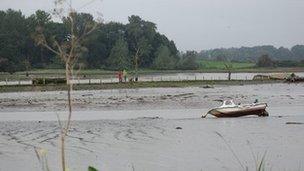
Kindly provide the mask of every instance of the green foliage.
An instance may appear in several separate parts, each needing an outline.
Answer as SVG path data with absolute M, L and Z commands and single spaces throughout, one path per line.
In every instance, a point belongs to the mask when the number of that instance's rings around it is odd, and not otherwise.
M 281 67 L 304 67 L 304 60 L 299 62 L 300 61 L 283 60 L 285 61 L 278 61 L 276 62 L 276 66 Z
M 187 51 L 186 53 L 182 55 L 178 65 L 178 69 L 187 70 L 195 70 L 199 68 L 199 64 L 197 62 L 197 53 L 194 51 Z
M 88 171 L 99 171 L 97 169 L 91 166 L 89 166 L 88 169 Z
M 129 17 L 129 22 L 125 24 L 115 22 L 111 22 L 104 24 L 86 38 L 79 46 L 84 47 L 79 55 L 82 68 L 97 69 L 113 69 L 114 64 L 123 61 L 119 66 L 115 65 L 115 69 L 124 68 L 134 68 L 134 56 L 138 50 L 138 65 L 139 69 L 146 68 L 169 69 L 197 69 L 199 66 L 204 69 L 215 68 L 223 69 L 223 64 L 212 64 L 212 62 L 204 62 L 200 61 L 200 66 L 195 59 L 196 58 L 207 60 L 230 61 L 251 61 L 256 63 L 261 55 L 268 54 L 274 59 L 279 66 L 293 66 L 296 64 L 286 61 L 299 61 L 304 60 L 304 45 L 297 45 L 289 49 L 283 47 L 277 48 L 270 46 L 259 46 L 250 48 L 246 47 L 239 48 L 219 49 L 208 50 L 198 53 L 194 52 L 190 52 L 180 55 L 173 41 L 169 40 L 165 35 L 160 34 L 157 30 L 156 24 L 142 19 L 138 16 L 133 15 Z M 36 45 L 34 39 L 36 30 L 41 30 L 52 47 L 54 47 L 54 39 L 61 44 L 69 39 L 69 34 L 68 27 L 70 23 L 67 19 L 62 23 L 52 21 L 50 13 L 40 10 L 36 11 L 33 15 L 26 17 L 19 11 L 10 10 L 0 11 L 0 72 L 6 72 L 13 73 L 17 71 L 22 71 L 30 69 L 49 68 L 64 68 L 63 64 L 54 53 L 43 47 Z M 77 29 L 75 31 L 77 35 L 81 35 L 88 25 L 94 24 L 94 16 L 84 13 L 75 13 Z M 252 65 L 248 63 L 236 64 L 232 63 L 234 68 L 245 68 Z M 119 54 L 127 54 L 127 50 L 129 55 L 124 55 L 122 60 L 118 58 Z M 163 46 L 168 48 L 165 51 Z M 166 61 L 170 61 L 165 66 Z M 298 63 L 297 66 L 303 66 Z M 121 40 L 125 40 L 123 44 Z M 163 55 L 166 53 L 171 55 Z M 172 65 L 176 62 L 176 66 Z M 163 49 L 160 54 L 160 49 Z
M 64 78 L 36 78 L 32 80 L 33 84 L 36 85 L 40 85 L 55 84 L 55 85 L 62 84 L 66 84 L 66 79 Z
M 172 56 L 170 51 L 168 47 L 166 46 L 160 46 L 157 51 L 155 55 L 156 57 L 154 65 L 156 69 L 163 69 L 161 70 L 170 69 L 174 69 L 176 65 L 176 59 Z
M 297 45 L 293 47 L 292 46 L 291 51 L 294 56 L 294 58 L 295 58 L 299 60 L 304 60 L 304 45 Z
M 262 56 L 258 58 L 258 61 L 256 65 L 259 67 L 273 67 L 275 66 L 275 62 L 267 55 L 262 55 Z
M 89 35 L 84 41 L 80 42 L 79 46 L 84 47 L 79 55 L 79 61 L 83 67 L 102 69 L 100 68 L 113 69 L 114 63 L 116 68 L 130 68 L 134 61 L 133 58 L 138 50 L 139 68 L 149 68 L 153 67 L 156 56 L 156 52 L 161 45 L 167 46 L 172 56 L 177 58 L 177 50 L 174 42 L 169 40 L 167 37 L 157 32 L 156 24 L 142 19 L 138 16 L 131 16 L 127 24 L 112 22 L 104 24 Z M 51 47 L 56 47 L 53 43 L 55 39 L 60 44 L 69 40 L 68 27 L 71 23 L 65 18 L 63 23 L 54 22 L 51 18 L 50 14 L 44 11 L 38 10 L 32 15 L 26 18 L 20 11 L 8 10 L 6 11 L 0 11 L 0 72 L 9 72 L 13 73 L 17 71 L 23 71 L 29 68 L 54 68 L 63 67 L 62 63 L 54 53 L 41 46 L 37 46 L 34 39 L 37 39 L 36 30 L 43 32 Z M 92 15 L 84 13 L 75 13 L 76 17 L 76 30 L 74 30 L 76 35 L 82 35 L 87 26 L 92 26 L 95 22 Z M 121 54 L 127 54 L 127 50 L 129 55 L 123 55 L 123 59 L 117 58 Z M 116 67 L 117 61 L 123 61 L 123 63 Z
M 130 60 L 128 46 L 127 42 L 121 38 L 122 39 L 117 40 L 117 41 L 112 49 L 109 57 L 107 61 L 108 67 L 113 69 L 115 70 L 119 70 L 128 69 L 130 65 Z
M 282 47 L 278 48 L 277 48 L 273 46 L 258 46 L 252 47 L 230 48 L 226 48 L 207 50 L 201 51 L 198 55 L 200 59 L 218 60 L 221 61 L 225 60 L 244 61 L 257 61 L 259 57 L 265 54 L 267 54 L 272 57 L 274 58 L 272 59 L 277 61 L 286 60 L 298 60 L 296 61 L 304 60 L 304 45 L 296 45 L 290 49 Z

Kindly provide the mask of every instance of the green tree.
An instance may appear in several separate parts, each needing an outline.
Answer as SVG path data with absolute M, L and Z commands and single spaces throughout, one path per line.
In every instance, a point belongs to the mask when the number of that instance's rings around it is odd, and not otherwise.
M 275 66 L 275 62 L 267 55 L 261 55 L 263 56 L 259 57 L 256 65 L 259 67 L 273 67 Z
M 228 76 L 228 80 L 230 81 L 231 80 L 231 76 L 233 67 L 233 64 L 229 61 L 226 61 L 224 64 L 226 72 L 227 70 Z
M 297 45 L 293 47 L 292 46 L 291 51 L 296 59 L 297 60 L 304 60 L 304 45 Z
M 71 24 L 68 17 L 63 18 L 62 22 L 56 22 L 51 19 L 51 15 L 47 12 L 40 10 L 26 18 L 20 11 L 7 10 L 5 11 L 0 11 L 0 56 L 4 59 L 1 64 L 0 71 L 8 71 L 12 72 L 38 68 L 56 68 L 64 66 L 64 62 L 60 62 L 57 55 L 48 50 L 48 48 L 41 46 L 35 44 L 36 33 L 39 32 L 45 35 L 46 42 L 56 42 L 61 45 L 65 45 L 64 49 L 68 50 L 69 46 L 67 42 L 71 40 L 70 31 Z M 151 22 L 143 20 L 138 16 L 129 16 L 129 23 L 125 24 L 114 22 L 105 23 L 95 31 L 87 36 L 78 44 L 81 49 L 81 53 L 78 65 L 80 63 L 89 68 L 107 68 L 108 60 L 112 50 L 118 40 L 122 38 L 127 42 L 130 59 L 130 63 L 134 64 L 133 68 L 145 68 L 154 66 L 160 44 L 166 46 L 169 50 L 172 57 L 177 61 L 179 60 L 178 51 L 174 42 L 158 32 L 155 24 Z M 94 22 L 93 16 L 85 13 L 74 13 L 74 25 L 77 25 L 73 33 L 78 37 L 88 30 Z M 57 46 L 54 44 L 49 45 L 53 48 Z
M 154 54 L 156 50 L 157 49 L 153 49 L 152 45 L 152 41 L 153 41 L 156 34 L 156 26 L 154 23 L 147 21 L 142 20 L 139 16 L 137 16 L 133 15 L 129 17 L 129 23 L 126 25 L 127 29 L 127 38 L 129 46 L 130 51 L 133 57 L 137 56 L 138 60 L 137 63 L 142 67 L 148 67 L 152 65 L 155 57 Z
M 197 62 L 197 52 L 193 51 L 188 51 L 184 54 L 183 54 L 179 62 L 178 68 L 180 69 L 187 70 L 193 70 L 198 69 L 199 66 Z
M 155 55 L 156 57 L 154 64 L 155 68 L 158 69 L 164 69 L 162 70 L 169 69 L 174 69 L 176 65 L 176 60 L 172 55 L 168 47 L 163 45 L 159 47 Z
M 8 72 L 8 69 L 10 73 L 20 70 L 24 70 L 25 68 L 23 61 L 25 60 L 28 55 L 29 52 L 27 48 L 26 48 L 29 41 L 30 41 L 30 37 L 28 33 L 28 29 L 27 24 L 25 17 L 20 11 L 15 11 L 10 9 L 3 13 L 3 11 L 0 16 L 0 56 L 8 60 L 7 63 L 7 70 L 3 70 Z
M 128 46 L 127 42 L 124 39 L 120 38 L 115 44 L 111 51 L 109 58 L 107 60 L 108 68 L 118 70 L 126 69 L 130 67 L 130 62 Z

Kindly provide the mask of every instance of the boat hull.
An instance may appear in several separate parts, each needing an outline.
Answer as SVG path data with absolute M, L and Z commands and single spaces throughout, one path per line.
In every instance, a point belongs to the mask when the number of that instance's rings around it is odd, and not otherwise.
M 266 110 L 267 104 L 265 103 L 263 104 L 259 104 L 252 106 L 233 107 L 223 108 L 218 108 L 210 110 L 208 113 L 216 117 L 239 117 L 243 116 L 256 115 L 261 117 L 265 116 L 269 116 L 268 112 Z

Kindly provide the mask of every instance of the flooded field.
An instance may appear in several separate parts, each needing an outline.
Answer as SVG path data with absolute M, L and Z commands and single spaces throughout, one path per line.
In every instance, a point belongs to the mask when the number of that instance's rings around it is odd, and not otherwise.
M 102 170 L 144 170 L 148 171 L 161 170 L 183 171 L 188 170 L 247 170 L 255 170 L 257 160 L 261 160 L 265 152 L 266 168 L 274 170 L 304 170 L 304 125 L 299 123 L 304 123 L 304 84 L 264 84 L 262 85 L 223 86 L 207 89 L 201 87 L 181 88 L 161 88 L 79 91 L 73 91 L 75 112 L 73 118 L 71 133 L 68 139 L 68 160 L 70 170 L 85 170 L 90 164 Z M 52 170 L 59 170 L 58 126 L 56 114 L 63 118 L 65 113 L 65 92 L 25 92 L 21 93 L 0 93 L 0 171 L 11 170 L 38 171 L 40 168 L 33 147 L 39 147 L 47 149 L 48 160 Z M 201 119 L 201 115 L 213 107 L 220 105 L 216 100 L 233 98 L 238 103 L 251 103 L 256 99 L 269 104 L 270 117 L 265 118 L 251 117 L 224 119 L 209 118 Z M 285 124 L 296 122 L 300 124 Z
M 161 74 L 157 73 L 155 74 L 148 74 L 140 75 L 139 77 L 139 81 L 145 82 L 156 81 L 174 81 L 195 80 L 226 80 L 227 78 L 227 73 L 170 73 L 165 73 Z M 82 78 L 75 78 L 71 81 L 75 84 L 94 84 L 111 83 L 115 83 L 119 82 L 119 81 L 116 75 L 110 75 L 99 78 L 88 79 Z M 270 75 L 270 73 L 236 73 L 232 73 L 231 78 L 231 79 L 236 80 L 252 80 L 254 76 L 258 74 L 265 75 Z M 9 80 L 5 81 L 0 81 L 0 86 L 3 85 L 32 85 L 32 81 L 30 80 L 20 80 L 22 81 L 16 80 Z M 295 74 L 301 77 L 304 77 L 304 72 L 295 72 Z M 282 72 L 277 72 L 279 73 L 271 73 L 272 74 L 282 74 Z

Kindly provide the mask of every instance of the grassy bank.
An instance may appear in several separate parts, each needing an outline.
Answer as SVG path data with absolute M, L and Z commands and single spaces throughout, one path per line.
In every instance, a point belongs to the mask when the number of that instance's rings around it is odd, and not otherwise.
M 43 78 L 56 77 L 56 78 L 65 76 L 65 71 L 62 69 L 44 69 L 40 70 L 33 70 L 28 72 L 29 76 L 26 76 L 26 72 L 17 72 L 13 74 L 5 73 L 0 73 L 0 81 L 11 80 L 29 80 L 32 78 Z M 147 69 L 139 71 L 139 75 L 154 75 L 182 73 L 212 73 L 227 72 L 223 67 L 223 63 L 220 62 L 216 64 L 210 63 L 209 67 L 205 68 L 202 68 L 198 70 L 151 70 Z M 255 73 L 259 73 L 288 72 L 304 72 L 304 68 L 267 68 L 245 67 L 246 66 L 251 66 L 251 63 L 234 63 L 234 67 L 232 72 L 236 73 L 245 72 Z M 108 78 L 115 77 L 115 71 L 110 71 L 94 69 L 95 70 L 82 70 L 77 74 L 79 78 L 84 79 L 93 79 Z M 130 69 L 129 73 L 132 74 L 132 72 Z
M 89 90 L 112 89 L 122 89 L 145 88 L 149 88 L 164 87 L 162 88 L 171 87 L 203 87 L 207 85 L 215 86 L 222 85 L 238 85 L 255 84 L 278 83 L 282 83 L 282 81 L 274 81 L 276 80 L 269 81 L 247 80 L 233 80 L 229 81 L 227 80 L 223 80 L 207 81 L 199 80 L 197 81 L 171 81 L 149 82 L 126 83 L 118 83 L 96 84 L 88 84 L 74 85 L 74 90 Z M 42 86 L 44 85 L 34 86 L 0 86 L 0 92 L 11 92 L 34 91 L 57 91 L 66 90 L 66 85 L 62 84 L 60 85 L 48 85 Z

